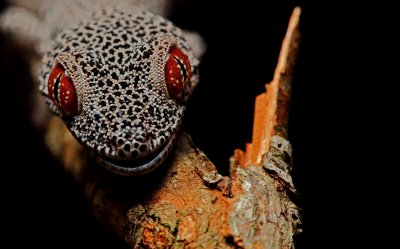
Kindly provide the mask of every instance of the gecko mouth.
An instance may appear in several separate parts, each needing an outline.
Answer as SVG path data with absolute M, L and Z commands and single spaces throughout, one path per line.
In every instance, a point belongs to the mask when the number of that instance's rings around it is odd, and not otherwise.
M 164 161 L 171 150 L 175 139 L 171 139 L 165 146 L 154 152 L 146 156 L 137 159 L 127 160 L 122 160 L 107 158 L 103 156 L 99 155 L 96 156 L 96 160 L 104 167 L 110 171 L 122 175 L 129 175 L 127 176 L 136 175 L 141 175 L 152 171 L 160 165 Z

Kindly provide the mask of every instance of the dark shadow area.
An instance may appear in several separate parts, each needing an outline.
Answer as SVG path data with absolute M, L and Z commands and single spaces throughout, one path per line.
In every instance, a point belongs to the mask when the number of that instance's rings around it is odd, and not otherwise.
M 253 119 L 254 100 L 256 96 L 265 91 L 264 84 L 272 80 L 273 75 L 282 42 L 292 10 L 300 1 L 273 1 L 260 3 L 250 2 L 244 5 L 242 2 L 232 1 L 227 5 L 213 1 L 178 1 L 178 6 L 171 19 L 179 26 L 191 30 L 195 30 L 203 36 L 207 44 L 207 50 L 202 60 L 200 82 L 188 104 L 188 109 L 184 122 L 185 130 L 193 136 L 194 143 L 201 148 L 216 165 L 223 174 L 228 174 L 229 157 L 233 155 L 234 149 L 239 148 L 244 149 L 245 142 L 251 142 Z

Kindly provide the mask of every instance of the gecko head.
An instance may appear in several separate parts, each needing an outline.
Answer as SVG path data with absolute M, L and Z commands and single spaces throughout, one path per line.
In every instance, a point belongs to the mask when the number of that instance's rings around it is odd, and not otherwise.
M 198 81 L 197 70 L 198 62 L 179 30 L 166 20 L 144 13 L 130 29 L 124 28 L 114 34 L 110 33 L 116 28 L 112 25 L 90 25 L 84 23 L 77 29 L 60 34 L 53 50 L 45 57 L 42 69 L 45 76 L 41 83 L 41 90 L 48 98 L 48 103 L 51 110 L 65 120 L 68 128 L 78 141 L 95 154 L 99 162 L 111 170 L 125 174 L 138 174 L 146 172 L 165 158 L 179 129 L 185 108 L 185 103 L 191 94 Z M 154 34 L 139 38 L 141 27 L 147 27 L 148 18 L 154 22 L 158 20 L 160 30 Z M 82 30 L 86 30 L 88 26 L 91 32 L 82 34 Z M 101 35 L 102 39 L 96 38 L 95 34 Z M 138 21 L 143 22 L 143 26 L 137 25 Z M 128 23 L 119 21 L 120 25 Z M 80 33 L 79 37 L 74 34 Z

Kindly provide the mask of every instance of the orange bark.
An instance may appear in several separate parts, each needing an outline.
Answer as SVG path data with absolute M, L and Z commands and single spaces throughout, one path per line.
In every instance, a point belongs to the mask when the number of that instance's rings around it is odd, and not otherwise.
M 288 30 L 282 45 L 277 67 L 276 67 L 273 79 L 271 83 L 266 84 L 266 92 L 256 97 L 255 105 L 253 130 L 252 139 L 252 143 L 246 145 L 245 152 L 236 151 L 235 154 L 240 165 L 244 166 L 254 164 L 261 164 L 262 155 L 269 151 L 269 147 L 270 137 L 277 134 L 287 139 L 288 104 L 290 93 L 290 85 L 294 63 L 294 54 L 296 54 L 298 49 L 299 33 L 298 29 L 299 23 L 299 17 L 301 12 L 300 8 L 296 8 L 293 13 L 288 26 Z

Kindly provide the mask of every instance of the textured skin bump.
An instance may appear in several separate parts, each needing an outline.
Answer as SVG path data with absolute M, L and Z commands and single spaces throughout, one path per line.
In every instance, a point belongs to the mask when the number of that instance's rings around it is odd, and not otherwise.
M 96 11 L 75 28 L 66 29 L 59 33 L 51 47 L 44 55 L 40 75 L 40 91 L 48 98 L 47 102 L 51 110 L 65 120 L 67 126 L 78 141 L 100 158 L 100 162 L 111 170 L 125 175 L 145 173 L 159 165 L 167 154 L 179 130 L 185 107 L 184 103 L 191 94 L 198 81 L 198 62 L 185 37 L 185 33 L 164 18 L 147 12 L 135 12 L 135 10 L 123 10 L 115 8 L 104 8 Z M 61 65 L 75 87 L 79 105 L 77 114 L 69 116 L 56 104 L 48 87 L 48 80 L 52 70 L 57 64 Z M 181 52 L 180 58 L 186 57 L 188 69 L 191 75 L 180 92 L 180 101 L 170 97 L 165 77 L 165 69 L 172 47 L 178 48 Z

